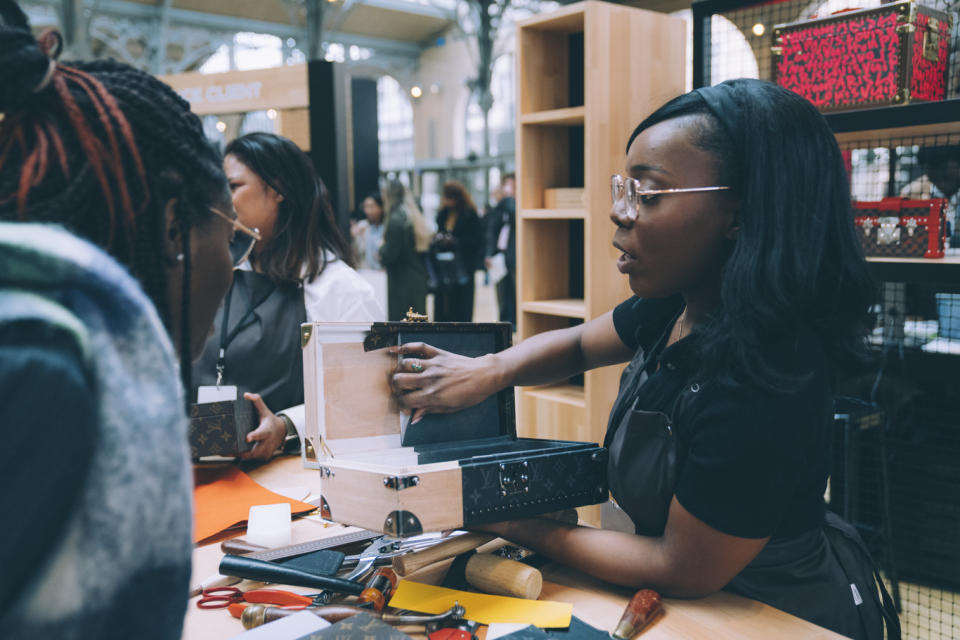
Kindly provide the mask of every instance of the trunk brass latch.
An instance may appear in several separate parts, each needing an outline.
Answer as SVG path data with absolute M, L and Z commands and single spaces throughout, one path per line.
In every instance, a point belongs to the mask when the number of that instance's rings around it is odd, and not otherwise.
M 879 223 L 877 243 L 880 245 L 888 245 L 899 244 L 901 239 L 900 218 L 896 216 L 879 217 Z
M 938 19 L 931 17 L 924 32 L 922 55 L 924 59 L 933 62 L 937 62 L 939 58 L 939 50 L 941 38 L 940 27 L 940 22 Z

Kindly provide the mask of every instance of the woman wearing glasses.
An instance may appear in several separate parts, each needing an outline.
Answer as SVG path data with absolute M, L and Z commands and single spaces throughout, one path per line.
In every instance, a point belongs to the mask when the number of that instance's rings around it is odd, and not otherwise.
M 754 598 L 854 638 L 880 638 L 883 615 L 869 558 L 851 527 L 826 514 L 823 496 L 830 468 L 833 376 L 868 362 L 863 337 L 872 284 L 852 227 L 846 172 L 834 137 L 816 108 L 798 96 L 761 80 L 737 80 L 692 92 L 667 103 L 639 125 L 628 141 L 624 174 L 612 177 L 613 244 L 621 253 L 616 265 L 636 295 L 611 311 L 578 327 L 541 334 L 498 354 L 470 359 L 411 344 L 393 380 L 402 403 L 423 413 L 455 410 L 511 385 L 536 385 L 561 380 L 591 368 L 628 361 L 606 433 L 611 494 L 634 523 L 630 533 L 571 526 L 538 519 L 491 524 L 489 530 L 610 582 L 654 588 L 669 596 L 696 597 L 724 588 Z
M 246 436 L 252 448 L 240 457 L 268 459 L 289 436 L 295 436 L 304 422 L 302 357 L 299 336 L 302 321 L 370 321 L 386 319 L 370 285 L 353 270 L 349 245 L 338 228 L 323 182 L 316 174 L 310 158 L 289 139 L 269 133 L 251 133 L 227 144 L 223 165 L 231 188 L 233 204 L 243 228 L 256 231 L 259 241 L 254 241 L 252 232 L 236 237 L 244 242 L 232 247 L 236 262 L 233 280 L 201 358 L 194 366 L 194 384 L 201 386 L 233 386 L 256 406 L 260 424 Z

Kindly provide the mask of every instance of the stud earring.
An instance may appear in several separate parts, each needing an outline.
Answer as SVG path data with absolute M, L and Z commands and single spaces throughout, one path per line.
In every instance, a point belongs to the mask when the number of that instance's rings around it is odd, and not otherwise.
M 183 262 L 184 260 L 184 255 L 183 253 L 179 253 L 176 257 L 176 260 L 179 262 Z

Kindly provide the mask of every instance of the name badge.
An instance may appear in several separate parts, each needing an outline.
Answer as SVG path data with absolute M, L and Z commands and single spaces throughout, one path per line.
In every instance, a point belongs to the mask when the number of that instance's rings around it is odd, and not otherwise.
M 224 385 L 222 386 L 198 386 L 197 399 L 198 404 L 228 401 L 233 401 L 238 399 L 237 386 Z

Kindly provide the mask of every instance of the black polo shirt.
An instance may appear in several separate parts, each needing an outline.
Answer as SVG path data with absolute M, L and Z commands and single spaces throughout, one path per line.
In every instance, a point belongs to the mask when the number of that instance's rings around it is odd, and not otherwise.
M 821 526 L 825 516 L 824 495 L 831 459 L 833 405 L 830 364 L 818 339 L 807 327 L 782 335 L 761 349 L 772 367 L 796 381 L 789 392 L 775 392 L 701 375 L 695 358 L 696 332 L 664 350 L 667 335 L 684 306 L 681 296 L 663 299 L 630 299 L 617 306 L 612 317 L 619 336 L 626 345 L 650 354 L 647 382 L 637 391 L 637 409 L 663 412 L 670 416 L 679 443 L 677 499 L 690 513 L 719 531 L 744 538 L 787 537 Z

